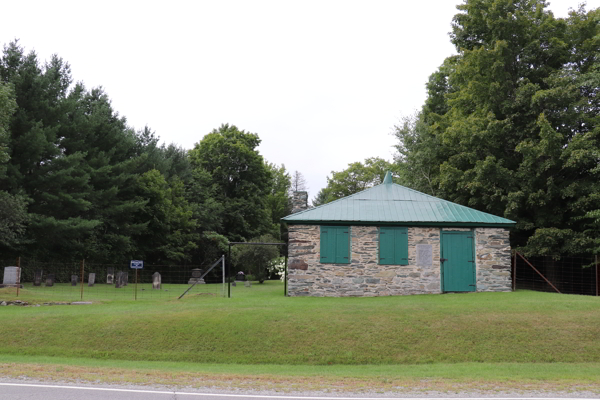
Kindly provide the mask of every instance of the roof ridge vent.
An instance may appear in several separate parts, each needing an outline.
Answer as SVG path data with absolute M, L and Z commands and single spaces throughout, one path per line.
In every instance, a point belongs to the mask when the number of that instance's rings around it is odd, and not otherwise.
M 391 171 L 387 171 L 387 172 L 384 179 L 383 184 L 389 185 L 387 184 L 393 184 L 393 180 Z

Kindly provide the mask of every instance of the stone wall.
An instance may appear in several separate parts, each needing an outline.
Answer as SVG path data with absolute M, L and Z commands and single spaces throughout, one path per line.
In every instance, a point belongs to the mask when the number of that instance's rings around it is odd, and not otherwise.
M 509 233 L 507 229 L 499 228 L 476 228 L 476 261 L 477 291 L 512 291 L 511 266 L 511 249 L 509 239 Z
M 378 265 L 378 228 L 371 226 L 356 226 L 350 227 L 351 252 L 349 264 L 320 264 L 320 227 L 316 225 L 289 225 L 289 236 L 288 292 L 290 296 L 379 296 L 436 293 L 441 293 L 440 240 L 440 228 L 422 227 L 408 227 L 409 256 L 408 265 Z M 508 231 L 504 229 L 486 228 L 476 229 L 477 281 L 477 291 L 499 291 L 510 290 L 510 247 L 508 243 Z M 430 257 L 426 258 L 416 256 L 421 244 Z

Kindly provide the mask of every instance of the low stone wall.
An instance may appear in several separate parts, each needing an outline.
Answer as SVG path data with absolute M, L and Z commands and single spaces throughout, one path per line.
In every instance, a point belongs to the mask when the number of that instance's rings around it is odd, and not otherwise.
M 408 227 L 409 265 L 378 265 L 378 228 L 371 226 L 350 226 L 351 247 L 350 264 L 320 264 L 320 227 L 315 225 L 289 225 L 288 292 L 290 296 L 376 296 L 441 293 L 440 238 L 440 228 L 420 227 Z M 508 231 L 504 229 L 478 228 L 476 232 L 477 291 L 501 291 L 510 290 L 510 246 L 508 242 Z M 425 245 L 430 252 L 430 259 L 417 257 L 418 245 Z

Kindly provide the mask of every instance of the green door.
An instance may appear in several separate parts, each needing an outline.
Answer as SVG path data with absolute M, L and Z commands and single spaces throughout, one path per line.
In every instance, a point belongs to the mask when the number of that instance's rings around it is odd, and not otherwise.
M 476 291 L 476 281 L 475 264 L 473 248 L 473 232 L 447 232 L 442 231 L 441 256 L 442 261 L 443 289 L 444 292 L 465 292 Z

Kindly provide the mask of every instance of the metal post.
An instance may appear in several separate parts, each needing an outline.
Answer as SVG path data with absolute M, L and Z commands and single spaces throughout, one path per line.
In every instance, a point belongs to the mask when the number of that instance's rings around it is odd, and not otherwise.
M 231 242 L 229 245 L 228 254 L 227 267 L 227 271 L 228 291 L 228 298 L 231 298 L 231 289 L 230 274 L 231 254 Z
M 137 291 L 138 275 L 138 270 L 136 267 L 135 272 L 136 270 L 135 283 L 134 300 L 137 300 Z
M 225 283 L 226 279 L 225 272 L 225 255 L 223 254 L 221 259 L 222 263 L 222 274 L 223 278 L 222 289 L 222 297 L 226 296 L 225 295 Z
M 288 261 L 288 257 L 286 254 L 285 258 L 285 262 L 284 277 L 284 296 L 288 297 L 286 296 L 288 295 L 287 291 L 288 267 L 287 268 Z
M 81 262 L 81 283 L 80 296 L 81 300 L 83 300 L 84 282 L 84 259 L 82 259 Z
M 17 271 L 17 290 L 16 294 L 17 298 L 19 296 L 20 282 L 21 271 L 20 262 L 21 257 L 17 257 L 16 261 Z
M 513 272 L 513 280 L 512 284 L 513 288 L 513 292 L 516 291 L 517 270 L 517 258 L 516 249 L 514 253 Z
M 596 260 L 596 296 L 598 296 L 598 283 L 600 283 L 600 279 L 598 279 L 598 255 L 597 253 L 594 257 Z

